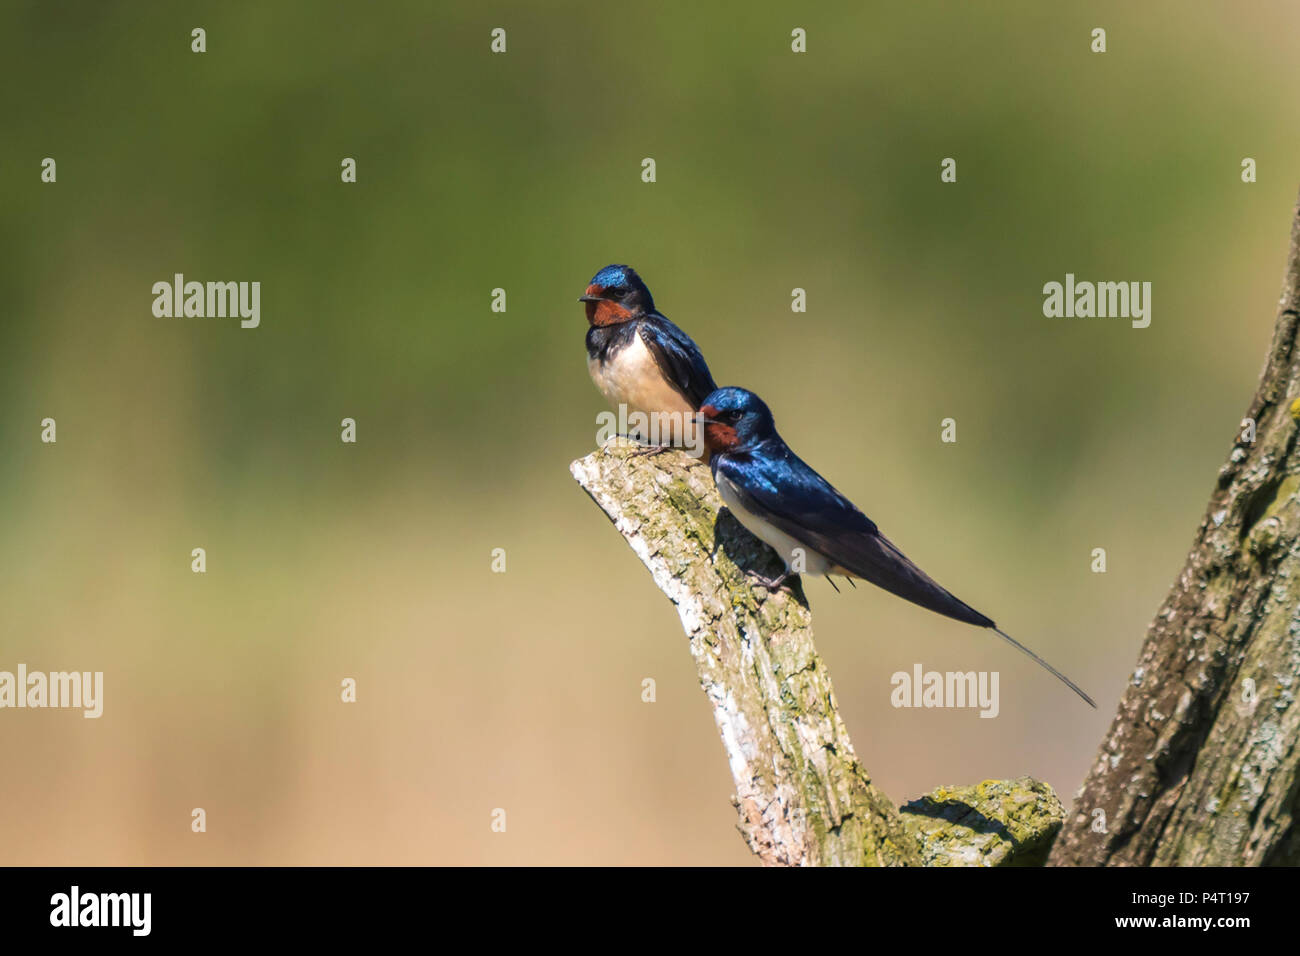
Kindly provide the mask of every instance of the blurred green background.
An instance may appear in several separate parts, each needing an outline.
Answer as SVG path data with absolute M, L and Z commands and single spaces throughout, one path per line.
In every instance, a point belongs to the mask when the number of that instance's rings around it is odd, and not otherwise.
M 1092 691 L 1096 713 L 1000 641 L 868 588 L 841 594 L 810 581 L 818 638 L 858 753 L 877 782 L 900 802 L 936 786 L 1032 773 L 1069 799 L 1093 759 L 1151 618 L 1177 571 L 1254 387 L 1270 334 L 1297 185 L 1300 8 L 1293 3 L 1096 3 L 1070 10 L 1040 3 L 778 4 L 8 3 L 0 7 L 0 497 L 0 669 L 104 670 L 105 715 L 95 722 L 69 711 L 0 711 L 0 862 L 11 864 L 342 863 L 749 863 L 734 824 L 730 775 L 673 608 L 566 470 L 593 447 L 601 399 L 585 374 L 583 286 L 607 262 L 633 263 L 665 312 L 699 342 L 720 383 L 749 386 L 770 402 L 784 436 L 925 568 Z M 1001 671 L 1001 715 L 892 709 L 889 676 L 914 665 Z M 1081 279 L 1153 282 L 1153 324 L 1044 318 L 1041 287 L 1070 271 Z M 150 286 L 179 272 L 191 279 L 261 281 L 261 328 L 243 331 L 233 319 L 155 319 Z M 358 184 L 340 183 L 341 158 L 357 158 Z M 508 53 L 491 55 L 489 31 L 507 28 Z M 358 420 L 358 444 L 339 442 L 342 417 Z M 43 417 L 58 419 L 58 444 L 38 440 Z M 358 703 L 339 703 L 339 682 L 357 678 Z M 1109 573 L 1090 573 L 1092 548 L 1107 548 Z M 208 833 L 190 833 L 191 807 L 208 811 Z M 790 313 L 791 288 L 807 289 L 808 313 Z M 208 573 L 190 572 L 191 548 L 207 548 Z M 939 162 L 957 158 L 958 183 L 940 183 Z M 946 416 L 958 419 L 958 444 L 938 441 Z M 1108 53 L 1089 52 L 1094 26 L 1108 30 Z M 790 53 L 793 27 L 807 29 L 808 53 Z M 1240 182 L 1244 156 L 1258 160 L 1258 183 Z M 194 26 L 207 29 L 207 53 L 189 52 Z M 508 312 L 489 311 L 492 288 L 507 289 Z M 57 184 L 39 182 L 45 156 L 57 159 Z M 658 702 L 641 703 L 642 678 L 657 679 Z M 495 807 L 508 810 L 507 833 L 490 832 Z M 640 181 L 645 156 L 657 160 L 657 183 Z M 507 573 L 490 573 L 496 547 L 507 549 Z

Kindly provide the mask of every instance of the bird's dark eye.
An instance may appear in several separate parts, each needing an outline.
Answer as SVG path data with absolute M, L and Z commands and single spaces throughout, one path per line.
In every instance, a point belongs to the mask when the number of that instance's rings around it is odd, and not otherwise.
M 742 417 L 741 411 L 737 410 L 732 410 L 727 413 L 727 420 L 732 423 L 738 422 Z

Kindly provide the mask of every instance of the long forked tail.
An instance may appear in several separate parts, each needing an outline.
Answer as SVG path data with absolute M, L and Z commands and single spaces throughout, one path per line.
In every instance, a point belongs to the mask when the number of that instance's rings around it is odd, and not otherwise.
M 1096 703 L 1079 686 L 1031 650 L 995 626 L 990 626 L 992 630 L 1009 643 L 1024 653 L 1064 683 L 1079 696 L 1090 706 L 1096 709 Z

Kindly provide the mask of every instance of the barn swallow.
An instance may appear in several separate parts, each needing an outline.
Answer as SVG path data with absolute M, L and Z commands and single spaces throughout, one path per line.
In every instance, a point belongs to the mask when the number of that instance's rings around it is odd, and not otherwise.
M 631 266 L 610 265 L 598 271 L 579 300 L 584 303 L 589 326 L 586 336 L 589 372 L 598 389 L 611 404 L 659 418 L 663 435 L 673 444 L 700 448 L 695 415 L 703 399 L 717 388 L 702 354 L 688 335 L 656 310 L 650 291 Z M 669 445 L 657 445 L 648 450 L 658 452 Z
M 789 448 L 776 430 L 771 412 L 763 401 L 745 389 L 726 387 L 711 393 L 702 403 L 698 418 L 704 429 L 704 440 L 712 455 L 710 465 L 721 498 L 740 523 L 775 550 L 785 563 L 786 571 L 772 580 L 755 575 L 769 590 L 779 587 L 792 573 L 791 566 L 796 548 L 803 552 L 803 569 L 810 573 L 861 578 L 922 607 L 957 620 L 991 630 L 1040 664 L 1095 708 L 1093 700 L 1069 678 L 1001 630 L 993 620 L 956 598 L 921 570 L 884 536 L 872 521 Z

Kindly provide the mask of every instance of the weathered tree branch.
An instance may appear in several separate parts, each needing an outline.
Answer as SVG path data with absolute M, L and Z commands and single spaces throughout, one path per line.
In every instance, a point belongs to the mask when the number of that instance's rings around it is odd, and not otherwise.
M 1041 863 L 1065 815 L 1050 787 L 1031 780 L 989 781 L 974 787 L 939 790 L 898 810 L 872 783 L 856 757 L 840 717 L 828 674 L 813 645 L 810 612 L 798 583 L 793 594 L 752 585 L 741 568 L 773 575 L 781 570 L 778 558 L 724 510 L 707 468 L 678 451 L 640 458 L 631 454 L 639 446 L 618 439 L 571 465 L 573 475 L 614 523 L 679 612 L 704 691 L 710 701 L 735 783 L 740 833 L 765 865 L 1016 865 Z
M 1255 396 L 1242 429 L 1222 470 L 1183 570 L 1150 627 L 1132 680 L 1050 862 L 1054 864 L 1129 865 L 1300 864 L 1300 829 L 1295 825 L 1300 791 L 1300 707 L 1294 705 L 1300 679 L 1300 454 L 1297 450 L 1300 414 L 1300 203 L 1293 220 L 1287 270 L 1270 351 Z

